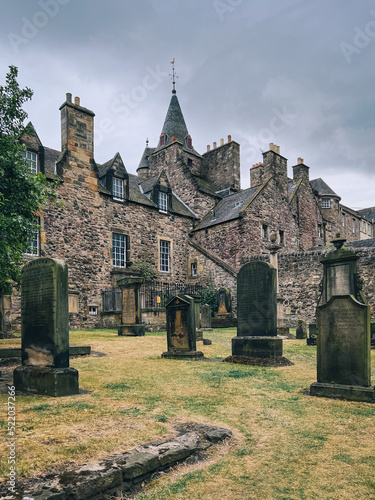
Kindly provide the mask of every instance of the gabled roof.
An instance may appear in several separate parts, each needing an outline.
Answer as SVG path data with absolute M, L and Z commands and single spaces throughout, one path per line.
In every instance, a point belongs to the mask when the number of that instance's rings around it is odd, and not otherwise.
M 128 173 L 127 172 L 124 164 L 122 160 L 121 155 L 117 152 L 112 159 L 108 160 L 108 161 L 101 165 L 97 165 L 99 174 L 99 178 L 103 177 L 104 176 L 108 173 L 108 171 L 114 167 L 123 171 L 124 174 Z
M 215 225 L 219 224 L 238 218 L 243 210 L 251 203 L 257 193 L 262 189 L 265 184 L 253 187 L 252 187 L 231 195 L 224 197 L 201 221 L 195 229 L 198 230 Z
M 25 126 L 25 131 L 21 138 L 21 142 L 25 144 L 28 148 L 29 149 L 34 151 L 38 151 L 40 146 L 42 146 L 42 144 L 36 131 L 35 128 L 31 122 L 30 122 Z
M 375 222 L 375 207 L 372 207 L 364 209 L 358 210 L 357 211 L 358 213 L 369 222 Z
M 196 175 L 192 175 L 192 176 L 197 184 L 199 190 L 204 193 L 213 196 L 217 198 L 223 198 L 221 197 L 223 196 L 218 193 L 216 188 L 209 182 Z
M 129 176 L 129 200 L 138 203 L 149 206 L 156 207 L 155 203 L 154 203 L 145 196 L 141 191 L 139 185 L 140 185 L 140 181 L 143 181 L 139 177 L 133 174 L 128 174 Z
M 58 162 L 62 154 L 58 151 L 47 147 L 44 147 L 44 172 L 45 176 L 49 179 L 58 180 L 63 180 L 56 174 L 55 167 L 56 163 Z
M 143 193 L 147 193 L 151 191 L 157 182 L 159 178 L 159 175 L 155 175 L 155 176 L 148 178 L 147 179 L 140 182 L 140 185 L 142 189 Z
M 189 135 L 176 93 L 172 90 L 172 96 L 163 126 L 162 131 L 167 137 L 166 144 L 172 143 L 172 137 L 175 136 L 177 141 L 178 141 L 185 145 L 185 138 Z
M 321 178 L 317 178 L 310 181 L 310 184 L 315 194 L 323 196 L 334 196 L 338 198 L 340 198 Z

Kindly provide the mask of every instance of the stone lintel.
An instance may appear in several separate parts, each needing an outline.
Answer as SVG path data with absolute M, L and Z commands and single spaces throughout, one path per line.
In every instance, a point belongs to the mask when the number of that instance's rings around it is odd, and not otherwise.
M 355 386 L 339 384 L 333 384 L 316 382 L 310 385 L 310 395 L 313 396 L 323 397 L 353 401 L 372 403 L 375 403 L 375 386 L 366 387 L 364 386 Z
M 46 395 L 56 397 L 74 395 L 79 393 L 78 378 L 78 371 L 72 367 L 66 368 L 38 367 L 33 366 L 18 366 L 13 373 L 15 386 L 17 391 L 24 392 L 29 392 L 42 395 Z

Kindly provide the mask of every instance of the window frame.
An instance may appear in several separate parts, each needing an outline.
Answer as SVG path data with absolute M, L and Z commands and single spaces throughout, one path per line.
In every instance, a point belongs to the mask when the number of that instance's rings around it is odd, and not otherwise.
M 29 247 L 24 249 L 23 254 L 27 256 L 38 257 L 40 256 L 40 218 L 38 217 L 34 223 L 38 226 L 37 229 L 33 230 L 33 238 L 28 241 Z M 33 249 L 36 249 L 36 252 L 33 251 Z
M 162 273 L 166 274 L 170 274 L 171 272 L 171 256 L 172 244 L 171 240 L 167 239 L 160 238 L 159 241 L 159 271 Z M 167 252 L 163 251 L 163 246 L 165 251 L 167 248 Z
M 197 262 L 191 262 L 190 270 L 192 278 L 193 277 L 197 277 L 198 275 L 198 269 Z
M 331 207 L 331 199 L 326 197 L 323 197 L 322 200 L 321 207 L 325 209 L 330 209 Z
M 119 268 L 123 269 L 127 267 L 127 244 L 128 246 L 127 238 L 125 234 L 118 233 L 116 232 L 112 232 L 112 267 Z M 120 241 L 122 244 L 119 245 L 116 243 Z
M 124 199 L 124 185 L 123 180 L 117 177 L 113 176 L 112 179 L 112 195 L 114 200 L 119 201 L 123 201 Z M 117 195 L 120 193 L 121 197 Z
M 91 316 L 98 316 L 98 306 L 88 306 L 88 315 Z
M 37 176 L 38 172 L 38 154 L 32 151 L 28 150 L 23 150 L 22 154 L 24 159 L 25 160 L 26 160 L 29 166 L 30 171 Z M 30 158 L 27 156 L 30 155 Z M 33 156 L 34 157 L 36 158 L 34 160 Z
M 168 209 L 168 194 L 161 191 L 159 191 L 158 194 L 158 205 L 159 211 L 163 213 L 167 213 Z

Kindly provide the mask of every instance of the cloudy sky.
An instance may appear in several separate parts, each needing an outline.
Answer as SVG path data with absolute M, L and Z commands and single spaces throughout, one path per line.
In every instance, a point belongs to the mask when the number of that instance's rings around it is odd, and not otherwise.
M 0 26 L 0 78 L 3 83 L 9 65 L 18 66 L 20 84 L 34 90 L 33 101 L 27 104 L 27 111 L 44 145 L 60 150 L 59 108 L 68 92 L 81 97 L 81 105 L 95 111 L 95 160 L 102 164 L 119 151 L 129 172 L 134 174 L 148 137 L 152 147 L 157 144 L 171 95 L 171 59 L 176 58 L 177 93 L 195 149 L 202 154 L 208 145 L 230 135 L 241 144 L 241 180 L 243 189 L 249 187 L 249 167 L 262 159 L 261 151 L 267 151 L 269 141 L 279 145 L 281 154 L 287 158 L 290 171 L 300 155 L 310 167 L 310 178 L 322 177 L 342 199 L 342 203 L 353 208 L 375 206 L 375 78 L 375 0 L 331 0 L 25 0 L 2 0 Z

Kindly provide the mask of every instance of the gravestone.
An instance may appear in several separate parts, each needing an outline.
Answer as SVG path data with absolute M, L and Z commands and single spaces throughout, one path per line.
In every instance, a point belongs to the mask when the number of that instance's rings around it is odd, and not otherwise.
M 198 359 L 203 358 L 203 353 L 196 350 L 195 306 L 193 297 L 185 295 L 179 295 L 172 298 L 166 305 L 167 329 L 167 341 L 168 351 L 162 354 L 162 358 L 183 359 Z
M 316 345 L 317 341 L 317 331 L 316 324 L 314 323 L 310 323 L 309 326 L 309 336 L 306 341 L 307 345 Z
M 370 326 L 371 336 L 371 348 L 375 348 L 375 323 L 373 322 L 372 321 Z
M 203 304 L 201 308 L 201 329 L 206 330 L 211 330 L 211 309 L 210 305 L 206 304 Z
M 12 334 L 12 324 L 11 318 L 12 304 L 10 295 L 0 295 L 0 338 L 10 338 Z
M 282 339 L 277 337 L 277 309 L 276 286 L 276 270 L 269 264 L 262 262 L 249 262 L 240 269 L 237 278 L 237 336 L 232 339 L 232 356 L 245 356 L 259 358 L 282 357 Z
M 133 271 L 130 268 L 126 270 L 126 276 L 117 282 L 117 286 L 121 289 L 122 295 L 122 304 L 121 323 L 118 328 L 118 336 L 145 336 L 145 325 L 142 324 L 141 317 L 140 289 L 141 285 L 144 281 L 140 273 Z
M 302 320 L 298 320 L 296 330 L 296 339 L 306 339 L 307 334 L 306 331 L 306 322 Z
M 230 291 L 223 287 L 218 290 L 217 297 L 217 312 L 216 316 L 219 317 L 223 317 L 230 316 L 231 314 L 231 302 Z
M 47 258 L 38 258 L 28 263 L 23 267 L 21 277 L 22 365 L 14 370 L 14 383 L 16 390 L 52 396 L 61 396 L 78 394 L 78 371 L 69 367 L 69 324 L 68 301 L 68 270 L 66 265 L 62 260 Z
M 375 403 L 375 388 L 371 386 L 370 329 L 370 309 L 364 298 L 360 288 L 360 281 L 357 274 L 357 263 L 358 257 L 352 252 L 342 247 L 345 240 L 340 239 L 332 241 L 337 249 L 321 260 L 324 266 L 323 275 L 323 289 L 322 300 L 317 309 L 317 381 L 310 386 L 310 395 L 337 398 Z

